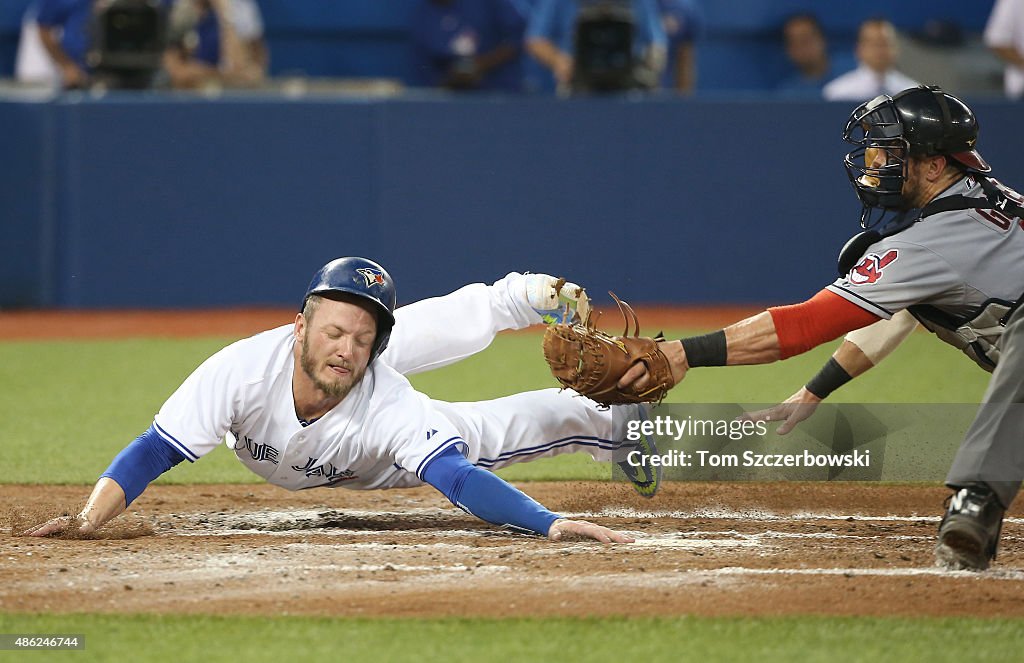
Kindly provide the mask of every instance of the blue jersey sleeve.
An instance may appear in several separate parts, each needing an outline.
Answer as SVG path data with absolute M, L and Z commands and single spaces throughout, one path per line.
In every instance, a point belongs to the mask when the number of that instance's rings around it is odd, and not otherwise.
M 545 38 L 560 46 L 562 41 L 560 33 L 558 4 L 557 0 L 539 0 L 534 7 L 526 28 L 526 38 Z
M 521 531 L 534 533 L 546 536 L 551 525 L 559 517 L 491 472 L 474 466 L 453 446 L 433 459 L 422 473 L 423 479 L 441 492 L 454 504 L 468 513 L 488 522 Z
M 124 491 L 127 505 L 139 496 L 151 482 L 175 465 L 185 460 L 185 456 L 162 439 L 152 425 L 147 430 L 117 455 L 109 467 L 101 476 L 114 480 Z
M 635 48 L 645 49 L 653 46 L 667 48 L 667 38 L 662 24 L 660 12 L 654 0 L 634 0 L 636 28 L 636 39 Z

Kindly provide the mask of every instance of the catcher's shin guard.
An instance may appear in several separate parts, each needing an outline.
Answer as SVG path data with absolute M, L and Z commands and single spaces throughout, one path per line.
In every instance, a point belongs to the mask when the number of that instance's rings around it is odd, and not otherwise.
M 981 571 L 987 569 L 991 560 L 995 559 L 1005 509 L 992 491 L 985 486 L 963 487 L 947 498 L 947 508 L 939 527 L 939 542 L 935 551 L 937 564 L 951 570 L 964 570 Z

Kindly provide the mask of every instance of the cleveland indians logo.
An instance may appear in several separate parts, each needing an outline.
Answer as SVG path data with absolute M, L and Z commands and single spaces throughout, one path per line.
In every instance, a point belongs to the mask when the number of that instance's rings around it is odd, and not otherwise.
M 849 281 L 854 285 L 858 285 L 873 284 L 882 278 L 884 268 L 895 261 L 898 257 L 898 250 L 892 249 L 881 256 L 873 253 L 866 255 L 851 271 L 848 277 Z
M 383 272 L 370 268 L 358 268 L 356 271 L 364 277 L 366 286 L 368 287 L 376 285 L 384 287 L 385 281 Z

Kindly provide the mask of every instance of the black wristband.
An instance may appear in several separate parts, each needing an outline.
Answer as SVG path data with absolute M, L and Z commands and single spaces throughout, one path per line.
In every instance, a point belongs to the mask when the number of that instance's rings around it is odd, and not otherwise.
M 686 338 L 681 340 L 689 367 L 712 366 L 724 366 L 727 362 L 727 344 L 724 329 L 700 336 Z
M 807 384 L 805 388 L 820 399 L 824 399 L 841 386 L 852 380 L 852 376 L 842 367 L 833 356 L 823 367 Z

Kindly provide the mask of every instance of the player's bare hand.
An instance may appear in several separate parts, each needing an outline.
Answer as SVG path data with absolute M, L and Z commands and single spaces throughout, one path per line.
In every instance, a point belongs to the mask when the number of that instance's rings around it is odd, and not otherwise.
M 574 60 L 571 56 L 564 54 L 559 54 L 554 64 L 553 73 L 556 80 L 559 85 L 568 85 L 571 81 L 574 70 Z
M 785 401 L 771 408 L 747 413 L 738 418 L 742 420 L 749 421 L 784 421 L 776 430 L 776 434 L 781 436 L 787 434 L 799 423 L 810 417 L 815 411 L 822 400 L 805 388 L 801 389 Z
M 22 532 L 22 536 L 44 537 L 61 534 L 67 532 L 76 532 L 80 534 L 88 534 L 95 531 L 95 527 L 83 516 L 80 514 L 77 516 L 63 515 L 50 520 L 26 531 Z
M 88 83 L 88 74 L 82 69 L 75 64 L 71 63 L 61 67 L 61 73 L 64 87 L 67 89 L 80 89 L 85 87 Z
M 672 374 L 673 386 L 677 384 L 683 380 L 689 368 L 681 341 L 663 341 L 658 343 L 658 347 L 668 360 Z M 643 391 L 649 387 L 650 378 L 646 367 L 641 361 L 631 367 L 619 380 L 617 384 L 618 388 L 624 390 L 632 386 L 637 391 Z
M 556 541 L 569 540 L 575 538 L 593 539 L 603 543 L 632 543 L 636 540 L 629 536 L 602 526 L 587 521 L 560 519 L 553 521 L 548 533 L 549 540 Z

